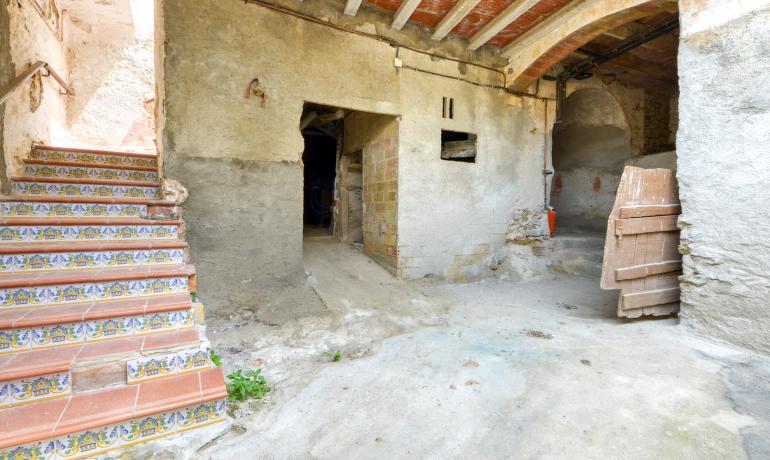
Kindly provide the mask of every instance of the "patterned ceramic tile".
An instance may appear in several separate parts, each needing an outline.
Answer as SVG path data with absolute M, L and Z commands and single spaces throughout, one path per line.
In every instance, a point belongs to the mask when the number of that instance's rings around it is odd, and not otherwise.
M 127 444 L 146 441 L 170 434 L 176 430 L 176 412 L 169 412 L 136 419 L 123 423 L 120 428 L 119 435 L 122 442 Z
M 26 329 L 7 329 L 3 330 L 0 330 L 0 354 L 16 352 L 30 348 L 31 338 L 30 331 Z
M 42 306 L 46 304 L 48 300 L 46 288 L 29 287 L 23 288 L 14 288 L 0 289 L 0 311 L 4 308 L 21 307 L 33 307 Z
M 118 447 L 122 444 L 119 436 L 121 424 L 114 424 L 105 427 L 97 428 L 78 432 L 56 439 L 54 443 L 56 459 L 72 459 L 95 455 Z
M 133 384 L 138 383 L 142 381 L 151 380 L 177 374 L 177 354 L 164 354 L 162 355 L 155 355 L 133 360 L 127 361 L 127 384 Z
M 72 323 L 74 324 L 51 325 L 41 326 L 28 329 L 30 334 L 31 348 L 46 348 L 54 346 L 60 346 L 73 344 L 82 342 L 85 338 L 87 330 L 86 326 L 82 323 Z
M 11 381 L 0 382 L 0 408 L 6 407 L 10 405 L 10 387 Z
M 194 348 L 196 349 L 184 350 L 173 353 L 146 356 L 138 359 L 127 362 L 127 382 L 130 384 L 140 383 L 140 382 L 182 373 L 198 371 L 212 367 L 213 365 L 210 359 L 209 351 L 204 348 Z
M 105 340 L 118 338 L 133 335 L 134 331 L 133 325 L 135 319 L 127 317 L 121 318 L 110 318 L 85 322 L 85 333 L 86 341 Z
M 176 355 L 176 360 L 177 372 L 182 373 L 201 370 L 209 368 L 213 366 L 208 349 L 204 348 L 199 348 L 199 349 L 179 351 Z
M 37 203 L 15 202 L 4 202 L 0 204 L 0 214 L 4 216 L 13 217 L 134 217 L 138 217 L 147 215 L 147 207 L 143 205 L 99 204 L 63 203 Z
M 151 265 L 159 265 L 180 264 L 184 263 L 184 252 L 180 249 L 157 249 L 147 251 L 143 250 L 131 251 L 103 251 L 68 253 L 37 253 L 0 256 L 0 271 L 7 272 L 68 270 L 72 269 L 105 268 Z
M 91 241 L 119 241 L 143 239 L 164 240 L 178 240 L 178 227 L 174 225 L 108 225 L 100 226 L 78 225 L 43 225 L 41 226 L 0 226 L 0 243 L 17 244 L 21 242 L 38 242 Z
M 179 430 L 186 430 L 205 425 L 225 419 L 227 406 L 226 400 L 223 399 L 185 408 L 177 411 L 176 423 Z
M 176 321 L 176 317 L 175 312 L 165 312 L 161 313 L 156 313 L 148 315 L 138 316 L 134 318 L 133 327 L 137 334 L 147 334 L 161 332 L 175 329 L 179 326 Z
M 87 164 L 93 164 L 119 166 L 132 166 L 153 167 L 157 166 L 157 162 L 155 158 L 134 157 L 126 156 L 85 153 L 52 151 L 46 150 L 36 150 L 31 153 L 30 157 L 36 159 L 45 159 L 53 161 L 58 161 L 75 162 Z
M 55 455 L 55 451 L 54 442 L 46 440 L 4 450 L 0 450 L 0 460 L 15 460 L 19 459 L 28 460 L 58 460 Z
M 188 327 L 193 325 L 194 321 L 194 315 L 192 309 L 184 310 L 176 313 L 176 322 L 179 327 Z
M 6 383 L 8 387 L 8 396 L 2 407 L 7 407 L 31 403 L 37 401 L 67 396 L 71 394 L 71 378 L 69 372 L 58 373 L 15 380 Z
M 25 175 L 31 177 L 56 178 L 79 179 L 105 180 L 126 181 L 151 182 L 157 181 L 158 177 L 156 172 L 105 168 L 71 167 L 39 165 L 27 165 L 25 168 Z
M 23 446 L 0 450 L 0 460 L 28 460 L 69 460 L 89 458 L 120 448 L 221 422 L 226 419 L 227 400 L 223 399 L 204 403 L 174 411 L 134 419 L 126 422 L 80 431 L 52 440 L 43 441 Z
M 184 328 L 191 327 L 193 322 L 180 322 L 179 312 L 168 312 L 117 318 L 110 318 L 63 325 L 56 325 L 19 329 L 8 329 L 0 330 L 0 355 L 32 349 L 38 349 L 69 345 L 86 341 L 97 341 L 110 340 L 133 335 L 144 335 Z M 201 356 L 196 356 L 194 360 L 199 363 Z M 185 317 L 189 315 L 189 311 L 180 316 Z
M 114 185 L 69 184 L 61 183 L 15 182 L 13 185 L 13 192 L 20 195 L 53 196 L 92 197 L 125 197 L 149 199 L 156 199 L 160 196 L 158 187 L 146 187 Z

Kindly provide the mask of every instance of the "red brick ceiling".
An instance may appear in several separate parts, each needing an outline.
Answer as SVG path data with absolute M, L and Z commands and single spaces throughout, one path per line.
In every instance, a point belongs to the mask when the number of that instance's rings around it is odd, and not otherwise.
M 505 46 L 516 38 L 560 8 L 570 2 L 570 0 L 543 0 L 508 26 L 487 43 L 496 46 Z M 503 10 L 511 4 L 513 0 L 482 0 L 452 31 L 453 33 L 467 38 L 471 37 Z M 409 21 L 434 28 L 455 4 L 457 0 L 422 0 Z M 388 11 L 396 11 L 402 2 L 401 0 L 366 0 L 371 4 Z
M 675 84 L 676 76 L 676 59 L 678 40 L 674 34 L 660 38 L 632 51 L 630 55 L 620 60 L 604 64 L 597 69 L 597 73 L 616 76 L 621 79 L 626 78 L 632 84 L 647 83 L 643 86 L 658 87 L 662 85 Z M 637 19 L 623 27 L 603 33 L 595 31 L 584 48 L 596 52 L 605 52 L 622 38 L 631 34 L 636 29 L 658 23 L 667 18 L 677 14 L 677 9 L 674 3 L 656 1 L 638 8 L 645 11 L 649 15 Z M 540 0 L 537 4 L 487 42 L 487 45 L 504 47 L 573 0 Z M 474 35 L 515 0 L 481 0 L 473 10 L 457 24 L 451 33 L 467 38 Z M 411 22 L 434 28 L 451 9 L 458 0 L 422 0 L 410 18 Z M 580 61 L 585 58 L 585 53 L 569 53 L 585 41 L 575 46 L 557 50 L 565 56 L 558 56 L 567 65 Z M 365 0 L 370 4 L 391 12 L 396 12 L 403 0 Z M 565 37 L 565 39 L 578 40 L 579 37 Z M 543 69 L 534 69 L 539 76 Z M 543 65 L 547 67 L 553 64 L 549 61 Z

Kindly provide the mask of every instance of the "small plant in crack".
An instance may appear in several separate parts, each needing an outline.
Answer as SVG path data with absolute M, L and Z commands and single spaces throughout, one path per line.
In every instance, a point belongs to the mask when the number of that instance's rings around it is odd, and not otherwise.
M 337 350 L 335 351 L 331 351 L 327 353 L 327 354 L 329 358 L 332 362 L 339 362 L 341 359 L 342 355 L 341 350 Z
M 226 386 L 229 398 L 239 401 L 243 401 L 250 398 L 260 399 L 272 390 L 267 381 L 261 374 L 261 369 L 249 371 L 238 370 L 226 376 L 229 381 Z
M 209 352 L 210 359 L 213 364 L 218 367 L 221 367 L 222 363 L 222 360 L 221 355 L 218 354 L 214 349 L 210 349 Z

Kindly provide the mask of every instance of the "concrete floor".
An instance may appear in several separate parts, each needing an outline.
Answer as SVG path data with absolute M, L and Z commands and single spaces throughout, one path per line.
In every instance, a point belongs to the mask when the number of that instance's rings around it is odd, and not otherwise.
M 672 319 L 625 322 L 614 318 L 616 293 L 598 290 L 598 280 L 568 277 L 526 284 L 492 281 L 463 285 L 414 284 L 396 280 L 355 249 L 318 234 L 306 240 L 305 252 L 310 281 L 329 310 L 326 314 L 288 323 L 280 327 L 255 322 L 249 309 L 209 320 L 209 336 L 224 357 L 226 369 L 261 367 L 275 389 L 265 400 L 234 406 L 234 428 L 199 452 L 199 458 L 221 459 L 396 458 L 468 458 L 479 459 L 534 458 L 713 459 L 770 458 L 770 359 L 691 336 Z M 336 364 L 325 353 L 339 349 L 344 355 Z

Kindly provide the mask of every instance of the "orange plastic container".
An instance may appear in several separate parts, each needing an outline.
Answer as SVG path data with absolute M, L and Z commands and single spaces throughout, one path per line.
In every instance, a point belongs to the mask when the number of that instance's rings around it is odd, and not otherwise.
M 552 208 L 548 210 L 548 221 L 550 233 L 550 236 L 553 237 L 555 233 L 556 227 L 556 213 Z

